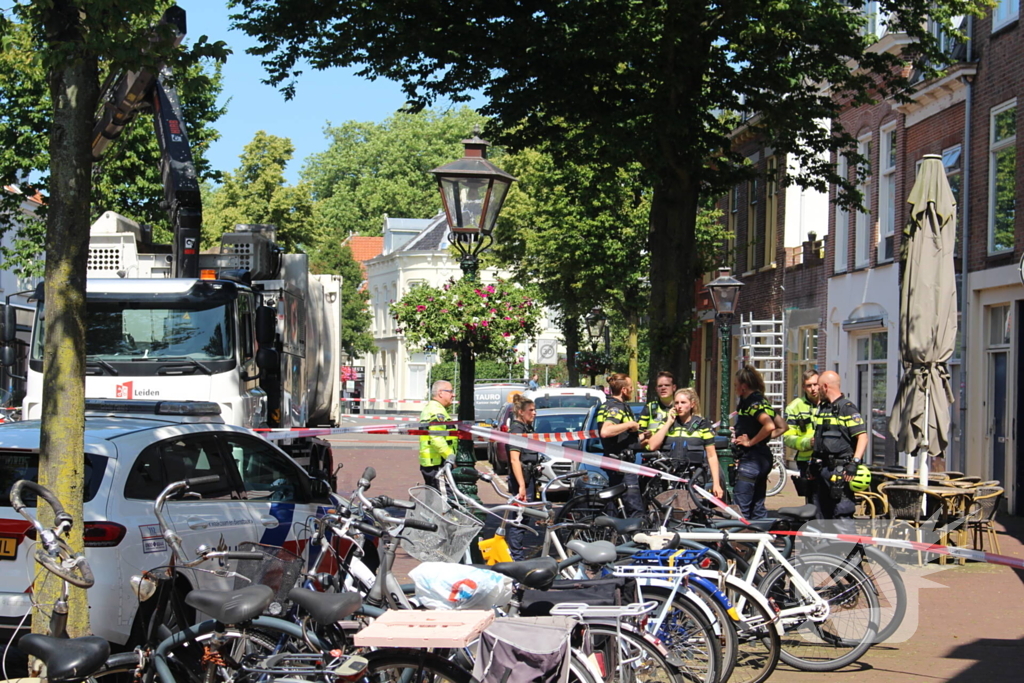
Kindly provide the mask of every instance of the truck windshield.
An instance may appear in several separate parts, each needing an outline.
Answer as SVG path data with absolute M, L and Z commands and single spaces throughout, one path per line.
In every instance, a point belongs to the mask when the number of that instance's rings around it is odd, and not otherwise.
M 127 307 L 125 301 L 98 302 L 90 300 L 86 320 L 86 353 L 88 358 L 108 361 L 159 360 L 185 357 L 200 361 L 229 360 L 235 358 L 229 306 L 222 303 L 210 305 L 199 304 L 188 307 L 163 307 L 155 302 L 152 307 L 136 302 Z M 42 359 L 45 314 L 41 306 L 37 318 L 37 332 L 34 339 L 32 359 Z

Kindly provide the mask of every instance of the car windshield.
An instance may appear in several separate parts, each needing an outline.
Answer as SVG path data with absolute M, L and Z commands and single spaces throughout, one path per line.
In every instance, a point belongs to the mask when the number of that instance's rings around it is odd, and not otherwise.
M 538 433 L 548 433 L 574 431 L 578 431 L 582 429 L 584 421 L 586 417 L 586 413 L 539 415 L 535 418 L 534 425 L 534 430 Z
M 538 409 L 547 408 L 588 408 L 595 405 L 599 405 L 601 402 L 597 397 L 577 395 L 557 395 L 553 396 L 540 396 L 535 399 L 535 404 Z
M 22 450 L 0 450 L 0 507 L 10 507 L 10 491 L 14 483 L 21 479 L 37 481 L 39 456 L 37 452 Z M 85 453 L 84 502 L 88 502 L 94 498 L 100 486 L 106 466 L 107 458 L 101 456 Z M 29 507 L 36 507 L 36 497 L 33 491 L 24 488 L 21 500 Z
M 222 303 L 203 302 L 187 307 L 167 307 L 156 304 L 151 307 L 137 304 L 125 308 L 125 301 L 89 301 L 86 319 L 86 353 L 88 358 L 109 361 L 154 360 L 186 357 L 201 361 L 227 360 L 233 358 L 232 328 L 229 322 L 229 307 Z M 40 309 L 33 349 L 33 359 L 42 359 L 45 315 Z

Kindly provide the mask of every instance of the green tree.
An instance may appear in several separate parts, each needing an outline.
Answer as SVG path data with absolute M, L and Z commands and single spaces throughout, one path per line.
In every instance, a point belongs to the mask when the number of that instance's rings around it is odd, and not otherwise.
M 640 163 L 652 192 L 649 219 L 651 368 L 669 368 L 684 385 L 689 379 L 690 322 L 694 312 L 694 282 L 698 274 L 694 243 L 702 197 L 719 195 L 754 172 L 732 148 L 730 135 L 740 119 L 720 112 L 749 112 L 744 124 L 767 145 L 800 161 L 802 170 L 786 180 L 823 189 L 831 182 L 853 191 L 853 181 L 837 177 L 829 152 L 855 149 L 851 133 L 830 125 L 842 107 L 884 97 L 906 99 L 912 91 L 908 62 L 931 78 L 946 61 L 929 19 L 940 25 L 945 36 L 965 37 L 950 24 L 954 16 L 982 12 L 986 0 L 894 0 L 884 3 L 888 32 L 908 37 L 899 51 L 871 50 L 875 37 L 865 35 L 865 0 L 824 0 L 701 2 L 694 0 L 655 0 L 650 2 L 558 0 L 535 4 L 504 0 L 474 6 L 472 11 L 450 11 L 426 0 L 371 3 L 343 0 L 311 12 L 307 0 L 233 0 L 236 24 L 258 40 L 252 52 L 264 58 L 270 82 L 293 95 L 297 77 L 307 62 L 317 68 L 359 66 L 363 76 L 400 81 L 413 110 L 444 98 L 465 102 L 482 90 L 487 102 L 480 112 L 491 117 L 490 137 L 514 150 L 547 142 L 552 152 L 580 163 L 589 159 L 614 169 Z M 857 195 L 846 193 L 842 201 L 856 204 Z
M 287 185 L 283 172 L 294 153 L 294 146 L 290 140 L 258 131 L 240 156 L 240 165 L 232 172 L 225 174 L 222 185 L 207 191 L 205 195 L 203 243 L 205 247 L 217 245 L 222 235 L 238 223 L 271 224 L 277 227 L 277 241 L 287 252 L 310 251 L 322 239 L 314 224 L 313 202 L 308 184 L 302 183 L 296 186 Z
M 329 234 L 338 242 L 352 232 L 367 235 L 380 235 L 385 214 L 400 217 L 426 217 L 434 215 L 441 207 L 435 180 L 428 171 L 462 157 L 461 140 L 469 137 L 475 126 L 483 126 L 484 118 L 465 107 L 454 111 L 424 111 L 417 114 L 397 113 L 381 123 L 347 122 L 339 126 L 329 126 L 324 130 L 330 145 L 325 151 L 311 156 L 307 161 L 302 173 L 303 180 L 310 184 L 320 220 Z
M 21 181 L 47 163 L 49 173 L 42 176 L 42 187 L 47 188 L 45 263 L 46 336 L 39 466 L 39 482 L 54 492 L 74 519 L 82 520 L 84 470 L 83 449 L 84 427 L 85 325 L 85 286 L 92 194 L 92 130 L 100 96 L 102 75 L 141 67 L 156 68 L 160 60 L 176 56 L 169 25 L 151 30 L 163 7 L 154 0 L 54 0 L 50 2 L 16 2 L 8 13 L 0 14 L 0 44 L 7 59 L 9 51 L 27 45 L 24 79 L 0 83 L 6 106 L 3 111 L 5 153 L 1 159 L 0 176 L 6 182 Z M 88 632 L 88 614 L 84 591 L 76 589 L 71 594 L 68 630 L 72 636 Z M 53 604 L 59 595 L 59 582 L 47 581 L 42 574 L 34 587 L 34 598 L 41 604 Z M 42 75 L 47 99 L 22 99 L 39 90 L 27 78 Z M 82 525 L 77 523 L 71 530 L 70 543 L 75 550 L 82 550 Z M 49 510 L 40 505 L 40 514 L 44 524 L 53 522 Z M 208 50 L 203 40 L 191 50 L 194 57 Z M 33 629 L 46 630 L 46 619 L 33 619 Z M 38 137 L 48 140 L 45 153 L 40 149 Z M 2 218 L 10 223 L 14 216 L 4 212 Z M 19 140 L 18 132 L 33 139 Z
M 375 347 L 373 337 L 370 331 L 372 316 L 368 308 L 369 292 L 359 287 L 365 279 L 360 264 L 354 259 L 351 248 L 347 245 L 340 248 L 333 245 L 321 244 L 311 255 L 311 265 L 315 272 L 342 275 L 342 347 L 349 356 L 358 356 L 372 351 Z
M 27 191 L 49 186 L 49 151 L 46 134 L 51 125 L 52 109 L 46 75 L 28 24 L 11 23 L 7 27 L 0 57 L 0 109 L 8 113 L 0 119 L 0 164 L 4 184 L 24 185 Z M 160 154 L 154 130 L 152 113 L 148 109 L 141 111 L 102 158 L 93 165 L 90 216 L 93 221 L 104 211 L 111 210 L 156 228 L 155 242 L 170 242 L 170 235 L 160 168 Z M 210 144 L 221 136 L 214 125 L 226 110 L 215 103 L 222 90 L 220 64 L 211 58 L 181 65 L 174 83 L 179 93 L 196 168 L 200 179 L 216 179 L 220 174 L 211 169 L 206 157 Z M 6 220 L 0 227 L 17 230 L 14 246 L 0 254 L 8 267 L 23 275 L 42 275 L 43 263 L 37 256 L 44 250 L 44 209 L 34 218 L 9 212 L 16 197 L 8 196 Z M 165 1 L 157 4 L 162 8 L 170 4 Z

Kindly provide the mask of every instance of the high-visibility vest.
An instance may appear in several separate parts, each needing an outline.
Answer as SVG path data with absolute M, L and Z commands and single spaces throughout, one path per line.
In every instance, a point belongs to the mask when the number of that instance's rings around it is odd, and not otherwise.
M 815 426 L 815 408 L 803 395 L 793 400 L 786 408 L 785 415 L 788 427 L 783 436 L 783 441 L 786 446 L 796 451 L 796 461 L 808 461 L 813 453 L 813 442 Z
M 425 435 L 420 435 L 419 456 L 419 465 L 427 467 L 439 465 L 446 459 L 454 454 L 454 444 L 457 438 L 446 434 L 437 436 Z M 451 430 L 454 426 L 439 423 L 451 421 L 447 408 L 435 400 L 430 400 L 420 415 L 421 428 L 431 431 L 447 432 Z

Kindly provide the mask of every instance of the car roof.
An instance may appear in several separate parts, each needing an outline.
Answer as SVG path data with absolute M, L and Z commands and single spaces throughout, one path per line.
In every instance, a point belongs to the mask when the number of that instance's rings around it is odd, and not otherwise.
M 189 431 L 208 431 L 211 426 L 219 430 L 249 432 L 247 430 L 226 425 L 221 422 L 183 422 L 179 419 L 162 419 L 154 417 L 116 416 L 86 416 L 84 435 L 84 451 L 109 457 L 117 457 L 118 450 L 113 441 L 117 439 L 141 432 L 167 429 L 165 434 L 154 434 L 155 441 Z M 0 449 L 15 449 L 38 450 L 40 446 L 41 420 L 27 420 L 18 422 L 0 424 Z M 207 429 L 186 429 L 198 425 L 204 425 Z
M 529 398 L 535 398 L 541 396 L 570 395 L 595 396 L 606 397 L 606 395 L 602 390 L 595 387 L 541 387 L 534 390 L 529 390 L 524 394 Z
M 552 408 L 542 408 L 537 410 L 536 414 L 538 417 L 552 415 L 585 415 L 590 412 L 590 408 L 575 407 L 565 408 L 554 407 Z

